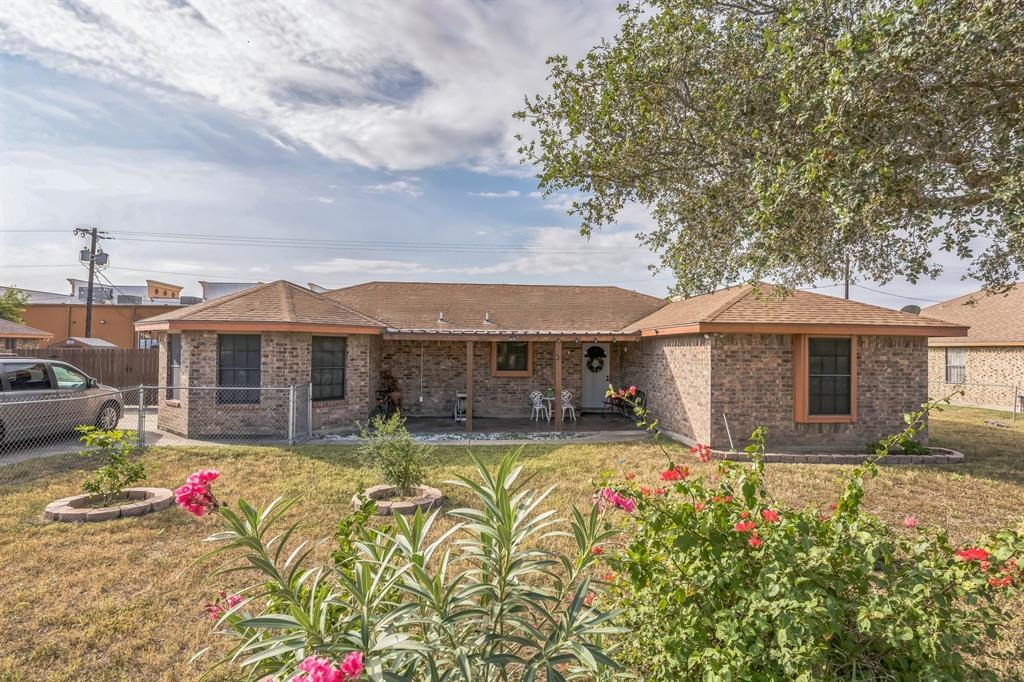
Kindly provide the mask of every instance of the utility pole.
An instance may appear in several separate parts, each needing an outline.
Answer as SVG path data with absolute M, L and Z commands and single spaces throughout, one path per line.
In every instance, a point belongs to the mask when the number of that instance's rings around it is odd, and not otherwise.
M 850 278 L 850 267 L 849 258 L 848 254 L 844 256 L 844 299 L 849 300 Z
M 92 313 L 93 305 L 95 272 L 97 264 L 106 265 L 106 254 L 97 252 L 98 241 L 105 238 L 97 228 L 92 228 L 75 228 L 73 233 L 77 236 L 90 237 L 90 245 L 87 254 L 84 248 L 80 255 L 80 261 L 88 261 L 89 272 L 86 296 L 86 313 L 84 333 L 85 337 L 92 337 Z M 100 256 L 99 262 L 97 256 Z

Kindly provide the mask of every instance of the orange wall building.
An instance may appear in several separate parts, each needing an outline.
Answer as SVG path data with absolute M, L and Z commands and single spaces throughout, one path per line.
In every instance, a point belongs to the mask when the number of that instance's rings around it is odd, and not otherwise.
M 141 334 L 133 329 L 135 321 L 167 312 L 176 306 L 156 305 L 132 305 L 105 304 L 93 306 L 92 337 L 104 339 L 122 348 L 139 348 Z M 53 334 L 53 342 L 58 342 L 72 336 L 85 337 L 85 324 L 86 308 L 85 304 L 28 304 L 22 314 L 25 324 Z

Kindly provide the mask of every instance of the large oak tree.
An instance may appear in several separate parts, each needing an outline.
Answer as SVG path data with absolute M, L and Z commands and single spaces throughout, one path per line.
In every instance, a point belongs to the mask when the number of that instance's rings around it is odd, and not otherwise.
M 692 294 L 742 280 L 770 279 L 790 287 L 842 276 L 845 257 L 859 276 L 883 283 L 898 275 L 913 281 L 938 275 L 935 249 L 951 251 L 969 263 L 969 273 L 991 290 L 1003 289 L 1022 274 L 1024 257 L 1024 0 L 651 0 L 621 7 L 622 31 L 575 63 L 561 55 L 550 59 L 552 94 L 529 98 L 519 116 L 536 128 L 520 148 L 525 161 L 536 164 L 543 190 L 579 192 L 574 208 L 584 235 L 612 222 L 627 201 L 649 206 L 657 226 L 640 237 L 677 277 L 676 293 Z

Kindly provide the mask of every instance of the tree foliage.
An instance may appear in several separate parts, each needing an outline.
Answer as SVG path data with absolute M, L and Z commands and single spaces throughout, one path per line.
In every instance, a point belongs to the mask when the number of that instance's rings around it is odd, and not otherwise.
M 524 161 L 537 165 L 543 190 L 579 192 L 573 207 L 584 235 L 613 222 L 627 201 L 649 206 L 656 224 L 640 238 L 677 277 L 677 294 L 701 293 L 735 281 L 770 279 L 788 287 L 841 277 L 846 256 L 854 272 L 882 284 L 899 275 L 913 282 L 940 274 L 934 255 L 940 248 L 970 262 L 969 273 L 994 292 L 1015 281 L 1024 269 L 1024 6 L 1019 0 L 837 0 L 648 0 L 621 7 L 622 31 L 575 63 L 562 55 L 550 58 L 552 94 L 531 98 L 517 115 L 534 126 L 533 140 L 520 146 Z
M 22 313 L 28 300 L 28 295 L 20 290 L 10 287 L 4 290 L 0 295 L 0 319 L 8 320 L 18 323 L 23 323 Z

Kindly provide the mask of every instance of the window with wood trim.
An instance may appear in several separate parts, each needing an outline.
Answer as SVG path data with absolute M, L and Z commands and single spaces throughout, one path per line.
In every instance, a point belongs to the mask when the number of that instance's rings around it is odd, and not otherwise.
M 493 376 L 532 376 L 532 346 L 530 342 L 510 341 L 498 341 L 492 343 L 492 360 L 491 367 Z
M 945 366 L 946 382 L 952 384 L 959 384 L 965 382 L 966 368 L 966 348 L 959 348 L 947 347 L 945 350 Z
M 314 401 L 327 400 L 339 400 L 345 397 L 346 345 L 346 337 L 314 336 L 312 340 L 312 361 L 311 365 L 312 397 Z
M 857 337 L 818 336 L 794 335 L 794 417 L 797 422 L 851 422 L 856 420 L 857 384 Z
M 217 390 L 217 402 L 223 404 L 258 404 L 260 400 L 260 392 L 258 388 L 261 384 L 261 336 L 257 334 L 224 334 L 218 336 L 218 386 L 228 390 Z M 239 390 L 243 387 L 254 387 L 255 390 Z

